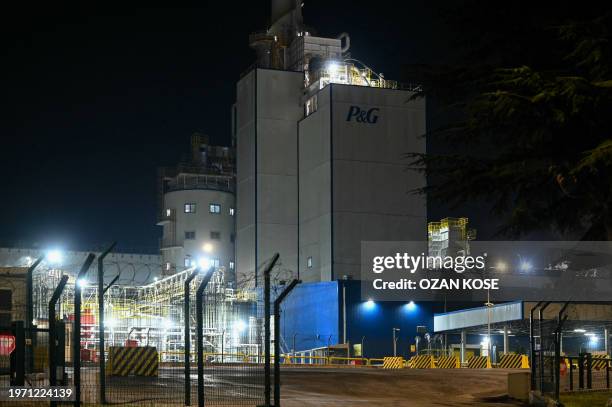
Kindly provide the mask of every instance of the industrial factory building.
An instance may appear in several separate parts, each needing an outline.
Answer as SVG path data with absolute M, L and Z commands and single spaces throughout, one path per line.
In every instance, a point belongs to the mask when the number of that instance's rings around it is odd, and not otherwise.
M 71 298 L 76 284 L 82 284 L 85 295 L 83 329 L 92 336 L 82 340 L 85 349 L 98 343 L 97 312 L 98 295 L 106 296 L 106 326 L 107 344 L 134 340 L 157 346 L 164 360 L 177 361 L 187 334 L 195 342 L 195 327 L 184 333 L 185 281 L 197 267 L 216 269 L 206 293 L 205 343 L 208 353 L 228 352 L 261 355 L 263 347 L 262 269 L 277 252 L 281 259 L 272 273 L 272 299 L 294 278 L 302 281 L 283 303 L 279 341 L 282 352 L 306 355 L 326 354 L 336 350 L 344 355 L 378 357 L 396 354 L 408 357 L 425 349 L 460 352 L 463 361 L 468 352 L 479 354 L 491 348 L 482 339 L 482 305 L 435 302 L 375 302 L 362 298 L 360 289 L 361 243 L 367 241 L 429 241 L 434 254 L 465 250 L 468 241 L 476 237 L 465 218 L 447 219 L 427 224 L 427 198 L 409 192 L 425 186 L 425 176 L 405 169 L 404 153 L 425 153 L 426 110 L 424 98 L 412 99 L 419 87 L 390 80 L 350 54 L 350 36 L 344 33 L 332 38 L 316 36 L 303 25 L 300 1 L 273 0 L 270 28 L 250 35 L 249 41 L 256 54 L 256 63 L 238 79 L 232 114 L 232 147 L 211 146 L 208 137 L 198 134 L 191 136 L 191 157 L 159 171 L 158 224 L 162 229 L 159 256 L 110 253 L 104 284 L 119 276 L 106 295 L 92 281 L 76 281 L 77 269 L 88 253 L 67 251 L 56 265 L 49 255 L 34 275 L 34 323 L 44 326 L 48 300 L 62 273 L 70 275 L 68 294 L 60 300 L 66 321 L 75 310 Z M 526 348 L 524 327 L 528 305 L 520 301 L 493 324 L 495 336 L 487 335 L 499 350 L 520 352 Z M 19 267 L 18 275 L 44 253 L 36 250 L 0 249 L 0 267 Z M 571 328 L 602 332 L 607 340 L 598 346 L 609 351 L 607 339 L 612 316 L 584 312 L 593 319 L 586 321 L 576 314 Z M 478 307 L 472 326 L 458 326 L 452 312 Z M 24 305 L 22 276 L 11 301 Z M 0 291 L 9 285 L 9 278 L 0 274 Z
M 258 268 L 276 252 L 280 253 L 283 267 L 304 281 L 315 282 L 357 277 L 360 263 L 360 243 L 369 240 L 423 240 L 426 236 L 426 203 L 423 197 L 408 193 L 410 189 L 422 187 L 425 181 L 422 175 L 405 171 L 403 156 L 407 151 L 424 152 L 425 100 L 411 100 L 413 88 L 386 79 L 361 62 L 349 56 L 350 37 L 345 32 L 336 38 L 323 38 L 312 35 L 303 25 L 300 5 L 293 1 L 273 2 L 272 25 L 265 33 L 254 33 L 249 40 L 257 53 L 257 63 L 237 83 L 234 128 L 237 151 L 237 219 L 236 264 L 239 279 L 258 281 Z

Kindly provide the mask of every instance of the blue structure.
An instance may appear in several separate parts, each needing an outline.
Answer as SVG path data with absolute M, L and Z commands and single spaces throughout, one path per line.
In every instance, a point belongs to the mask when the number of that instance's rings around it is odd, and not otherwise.
M 410 345 L 414 343 L 414 338 L 417 334 L 417 326 L 425 326 L 430 333 L 433 329 L 433 315 L 435 311 L 443 311 L 443 305 L 438 303 L 388 302 L 361 301 L 360 281 L 342 281 L 307 283 L 299 284 L 283 303 L 281 319 L 281 345 L 283 349 L 301 351 L 347 342 L 352 345 L 363 343 L 364 357 L 380 357 L 393 355 L 393 328 L 399 328 L 397 346 L 397 354 L 406 357 L 411 356 Z M 346 313 L 346 323 L 342 318 Z M 346 338 L 343 337 L 346 325 Z M 343 302 L 343 293 L 347 294 Z

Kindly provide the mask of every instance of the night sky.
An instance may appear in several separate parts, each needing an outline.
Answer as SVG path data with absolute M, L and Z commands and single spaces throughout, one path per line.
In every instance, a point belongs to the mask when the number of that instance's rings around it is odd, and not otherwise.
M 214 144 L 229 144 L 231 104 L 234 100 L 236 82 L 253 61 L 254 55 L 248 46 L 248 33 L 265 28 L 269 19 L 269 0 L 220 2 L 182 8 L 125 7 L 127 3 L 91 2 L 82 3 L 52 2 L 43 4 L 20 2 L 22 8 L 2 13 L 2 97 L 0 163 L 2 186 L 0 197 L 0 247 L 38 247 L 57 246 L 68 249 L 95 249 L 117 239 L 121 251 L 156 253 L 161 230 L 156 225 L 156 167 L 175 164 L 189 150 L 189 137 L 195 130 L 210 135 Z M 402 64 L 443 62 L 452 50 L 443 17 L 444 4 L 411 0 L 401 11 L 393 0 L 376 2 L 307 0 L 303 10 L 305 22 L 323 36 L 334 36 L 346 30 L 351 36 L 351 54 L 391 79 L 399 78 Z

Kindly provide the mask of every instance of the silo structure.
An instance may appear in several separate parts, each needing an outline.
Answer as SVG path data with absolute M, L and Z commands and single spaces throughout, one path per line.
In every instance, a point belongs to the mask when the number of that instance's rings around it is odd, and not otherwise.
M 232 148 L 226 147 L 210 146 L 206 137 L 197 134 L 192 137 L 192 149 L 191 160 L 173 167 L 161 169 L 159 179 L 160 200 L 158 225 L 163 227 L 163 233 L 160 244 L 163 274 L 170 275 L 203 262 L 208 262 L 215 267 L 227 269 L 226 281 L 234 281 L 233 275 L 235 267 L 234 250 L 236 209 L 235 205 L 234 154 Z

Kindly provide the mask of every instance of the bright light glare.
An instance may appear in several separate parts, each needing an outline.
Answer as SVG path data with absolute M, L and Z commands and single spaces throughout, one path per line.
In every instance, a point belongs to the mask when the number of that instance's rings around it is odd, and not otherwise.
M 209 243 L 205 243 L 203 246 L 203 251 L 207 253 L 211 253 L 213 250 L 213 245 Z
M 327 67 L 328 71 L 332 72 L 336 72 L 339 68 L 339 67 L 338 63 L 334 62 L 329 62 L 327 65 Z
M 47 254 L 47 258 L 51 264 L 58 264 L 62 262 L 63 258 L 63 253 L 59 250 L 49 250 Z
M 373 300 L 369 299 L 364 304 L 365 308 L 369 310 L 374 308 L 376 304 Z
M 414 301 L 411 301 L 406 304 L 405 305 L 406 309 L 408 310 L 412 310 L 416 309 L 416 303 L 415 305 Z
M 112 328 L 116 327 L 117 323 L 117 320 L 113 318 L 107 318 L 109 319 L 105 320 L 104 325 L 107 327 Z
M 87 280 L 83 278 L 78 280 L 77 281 L 77 285 L 81 288 L 86 287 L 88 284 Z
M 244 332 L 244 331 L 247 327 L 247 324 L 242 320 L 238 320 L 236 321 L 235 321 L 233 326 L 234 330 L 235 331 L 239 333 Z
M 160 279 L 158 277 L 154 277 L 154 281 L 156 282 Z
M 598 343 L 599 339 L 597 336 L 591 336 L 589 341 L 591 345 L 596 345 Z
M 587 331 L 584 329 L 576 328 L 578 329 L 574 329 L 574 332 L 579 333 L 584 333 Z
M 485 336 L 481 342 L 480 344 L 482 348 L 487 347 L 488 347 L 490 340 L 489 342 L 489 337 L 487 336 Z
M 500 261 L 495 265 L 495 269 L 501 272 L 506 272 L 508 269 L 508 265 L 504 262 Z
M 206 269 L 210 268 L 211 264 L 210 259 L 206 258 L 207 257 L 203 257 L 198 259 L 198 264 L 200 268 Z
M 524 261 L 522 263 L 521 261 L 520 267 L 521 271 L 525 271 L 526 272 L 531 270 L 533 266 L 532 265 L 530 262 Z

